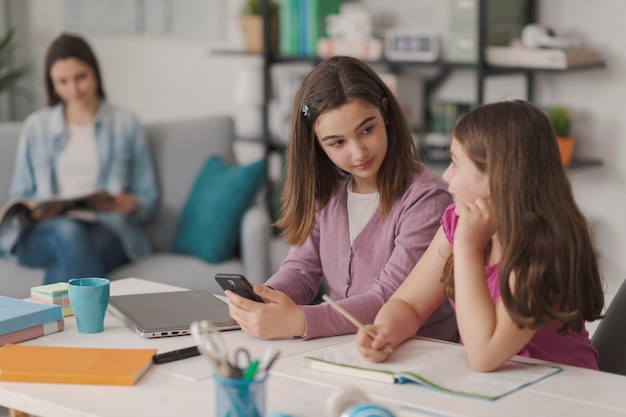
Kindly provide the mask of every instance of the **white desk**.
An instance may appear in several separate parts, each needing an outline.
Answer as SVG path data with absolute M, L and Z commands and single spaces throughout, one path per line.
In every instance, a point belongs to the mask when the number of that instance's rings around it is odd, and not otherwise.
M 240 331 L 224 332 L 226 341 L 230 347 L 245 346 L 259 357 L 270 343 L 281 350 L 281 355 L 268 378 L 267 393 L 267 411 L 285 413 L 300 417 L 309 416 L 321 417 L 325 415 L 325 404 L 330 394 L 340 387 L 357 386 L 377 402 L 397 410 L 401 407 L 415 408 L 446 416 L 615 416 L 626 416 L 626 377 L 568 367 L 560 373 L 493 402 L 462 397 L 436 391 L 413 384 L 390 385 L 321 373 L 302 368 L 303 358 L 312 350 L 353 339 L 351 335 L 305 341 L 296 340 L 266 341 L 256 339 Z M 43 417 L 123 417 L 148 416 L 152 417 L 213 416 L 215 406 L 213 396 L 214 388 L 207 362 L 201 356 L 161 365 L 156 365 L 133 387 L 0 382 L 0 405 Z M 32 340 L 24 343 L 75 346 L 124 347 L 155 347 L 161 352 L 193 345 L 192 337 L 186 336 L 157 339 L 142 339 L 113 316 L 107 313 L 104 332 L 92 335 L 78 334 L 72 317 L 66 318 L 66 329 L 62 332 Z M 180 288 L 130 278 L 112 282 L 111 293 L 115 295 L 136 292 L 172 291 Z

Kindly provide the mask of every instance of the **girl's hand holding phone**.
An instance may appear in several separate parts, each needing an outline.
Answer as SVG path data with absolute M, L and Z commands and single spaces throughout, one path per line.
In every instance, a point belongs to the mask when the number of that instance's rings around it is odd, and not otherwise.
M 306 329 L 304 314 L 301 308 L 297 305 L 284 293 L 262 285 L 253 284 L 254 292 L 265 300 L 264 304 L 239 296 L 236 292 L 226 291 L 230 315 L 241 327 L 245 332 L 262 339 L 279 339 L 303 336 Z
M 240 296 L 257 302 L 264 303 L 263 298 L 256 294 L 251 284 L 243 275 L 236 274 L 217 273 L 214 278 L 224 291 L 231 291 Z

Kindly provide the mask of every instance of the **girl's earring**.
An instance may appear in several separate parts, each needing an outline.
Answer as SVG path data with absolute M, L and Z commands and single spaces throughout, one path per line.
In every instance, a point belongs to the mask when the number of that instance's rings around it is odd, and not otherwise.
M 389 121 L 387 120 L 385 120 L 385 125 L 388 125 Z

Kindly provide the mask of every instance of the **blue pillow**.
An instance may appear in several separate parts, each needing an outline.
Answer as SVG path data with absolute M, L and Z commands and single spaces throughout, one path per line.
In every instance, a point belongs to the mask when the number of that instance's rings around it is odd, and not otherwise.
M 211 263 L 218 263 L 237 256 L 241 221 L 244 214 L 253 202 L 265 178 L 265 167 L 263 159 L 245 166 L 228 166 L 217 156 L 210 156 L 205 162 L 193 184 L 177 225 L 173 246 L 175 252 L 193 255 Z

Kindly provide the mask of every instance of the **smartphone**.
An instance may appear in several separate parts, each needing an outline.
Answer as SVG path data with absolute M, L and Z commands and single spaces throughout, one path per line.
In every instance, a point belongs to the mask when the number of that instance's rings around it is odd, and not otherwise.
M 219 273 L 215 275 L 215 279 L 224 290 L 230 290 L 243 297 L 258 302 L 264 302 L 264 300 L 254 292 L 252 286 L 244 276 L 239 274 L 231 274 Z

